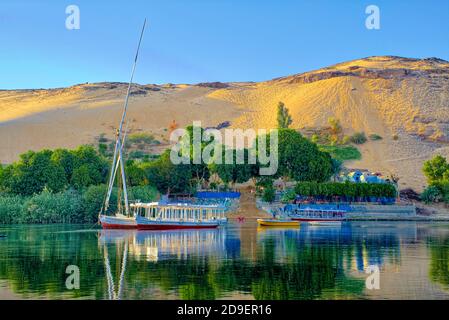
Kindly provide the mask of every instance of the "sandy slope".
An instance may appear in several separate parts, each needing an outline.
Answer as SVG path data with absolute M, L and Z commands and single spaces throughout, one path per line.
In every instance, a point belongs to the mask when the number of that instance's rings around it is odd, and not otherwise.
M 319 70 L 258 83 L 240 83 L 193 85 L 134 85 L 129 109 L 130 129 L 155 133 L 161 141 L 168 138 L 167 128 L 174 119 L 181 127 L 195 120 L 201 120 L 204 126 L 213 126 L 229 120 L 234 128 L 273 128 L 276 124 L 276 104 L 282 100 L 290 110 L 294 120 L 293 128 L 325 126 L 329 116 L 340 118 L 346 134 L 356 131 L 379 134 L 383 137 L 382 141 L 370 142 L 362 146 L 363 160 L 346 164 L 354 167 L 399 174 L 402 185 L 421 189 L 425 182 L 420 169 L 424 160 L 437 153 L 449 154 L 447 146 L 449 141 L 449 63 L 438 59 L 410 59 L 395 57 L 373 57 L 343 63 Z M 0 91 L 0 163 L 8 163 L 16 160 L 19 154 L 30 149 L 73 147 L 83 143 L 93 143 L 102 132 L 111 138 L 119 119 L 127 84 L 116 83 L 80 84 L 67 88 L 47 90 L 20 90 Z

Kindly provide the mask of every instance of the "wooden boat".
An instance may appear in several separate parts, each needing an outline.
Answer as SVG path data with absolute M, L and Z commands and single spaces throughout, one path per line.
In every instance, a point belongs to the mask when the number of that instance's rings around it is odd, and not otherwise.
M 101 214 L 99 219 L 101 224 L 104 229 L 136 229 L 137 225 L 135 217 L 129 217 L 124 215 L 118 214 L 117 214 L 113 216 L 102 215 Z
M 145 19 L 141 32 L 134 62 L 125 100 L 122 115 L 117 132 L 114 151 L 110 173 L 107 192 L 104 203 L 99 213 L 99 221 L 103 228 L 108 229 L 134 229 L 138 227 L 134 216 L 130 215 L 129 205 L 125 172 L 125 163 L 123 153 L 123 146 L 125 145 L 126 133 L 126 129 L 124 133 L 123 126 L 125 122 L 128 107 L 128 103 L 135 70 L 141 43 L 147 21 Z M 116 178 L 118 169 L 120 173 L 117 179 L 120 184 L 119 191 L 118 209 L 114 216 L 106 215 L 109 207 L 109 203 Z
M 300 222 L 312 224 L 323 225 L 340 225 L 346 218 L 346 211 L 342 210 L 330 210 L 308 209 L 295 210 L 295 212 L 288 215 L 293 220 Z
M 286 219 L 257 219 L 258 224 L 261 226 L 280 227 L 298 227 L 299 225 L 299 221 L 297 221 Z
M 137 229 L 142 230 L 159 230 L 182 229 L 195 229 L 216 228 L 227 221 L 225 215 L 225 208 L 218 205 L 198 205 L 178 203 L 161 204 L 157 202 L 151 203 L 140 203 L 132 204 L 131 207 L 137 222 Z

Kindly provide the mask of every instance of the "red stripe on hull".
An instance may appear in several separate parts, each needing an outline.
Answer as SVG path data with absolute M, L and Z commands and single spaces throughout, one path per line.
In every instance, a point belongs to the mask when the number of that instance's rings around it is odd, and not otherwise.
M 137 229 L 137 225 L 133 225 L 119 224 L 115 224 L 101 223 L 103 229 Z
M 296 221 L 313 222 L 342 222 L 345 220 L 338 220 L 324 219 L 320 220 L 314 219 L 309 219 L 295 218 L 291 218 L 291 219 Z
M 200 226 L 201 225 L 196 226 L 192 226 L 174 225 L 142 225 L 140 224 L 136 226 L 138 230 L 165 230 L 184 229 L 210 229 L 219 227 L 217 226 L 219 225 L 214 225 L 204 226 L 206 225 Z

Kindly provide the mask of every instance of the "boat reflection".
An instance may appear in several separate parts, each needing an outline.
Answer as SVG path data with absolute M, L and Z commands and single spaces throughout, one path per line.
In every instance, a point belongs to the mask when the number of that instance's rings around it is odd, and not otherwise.
M 180 260 L 187 259 L 189 256 L 220 255 L 225 251 L 225 232 L 220 229 L 212 229 L 208 230 L 192 230 L 170 231 L 148 231 L 126 230 L 101 230 L 99 240 L 102 245 L 120 245 L 124 243 L 129 247 L 129 253 L 134 259 L 138 260 L 143 259 L 150 262 L 156 262 L 162 259 L 173 258 Z
M 132 256 L 136 262 L 143 260 L 156 263 L 161 260 L 170 259 L 185 260 L 193 256 L 222 256 L 225 249 L 225 233 L 221 229 L 199 230 L 161 231 L 116 230 L 113 229 L 105 229 L 100 231 L 99 238 L 99 243 L 100 249 L 103 253 L 106 278 L 107 282 L 107 296 L 109 300 L 121 300 L 123 291 L 123 284 L 127 266 L 128 256 Z M 116 257 L 119 261 L 118 286 L 115 285 L 111 264 L 109 250 L 115 247 Z

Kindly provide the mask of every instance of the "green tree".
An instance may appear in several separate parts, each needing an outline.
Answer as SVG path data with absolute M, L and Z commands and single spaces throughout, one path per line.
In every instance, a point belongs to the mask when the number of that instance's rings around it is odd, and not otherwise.
M 285 107 L 284 103 L 280 101 L 278 104 L 277 111 L 277 120 L 278 128 L 287 128 L 291 125 L 292 121 L 292 118 L 287 107 Z
M 278 169 L 273 178 L 277 178 L 281 177 L 285 180 L 290 179 L 297 181 L 316 181 L 321 182 L 326 181 L 332 176 L 332 164 L 331 157 L 328 153 L 320 151 L 315 143 L 311 142 L 296 131 L 291 129 L 278 129 L 278 148 L 277 152 L 278 158 Z M 266 146 L 270 146 L 270 134 L 265 135 Z M 268 151 L 273 148 L 268 147 Z
M 214 143 L 214 140 L 212 139 L 208 142 L 203 141 L 204 129 L 200 127 L 188 126 L 185 134 L 182 138 L 182 144 L 183 148 L 189 148 L 189 153 L 190 169 L 192 173 L 192 179 L 194 179 L 197 184 L 201 184 L 208 180 L 210 176 L 209 168 L 202 158 L 202 155 L 205 147 L 209 144 Z M 194 144 L 194 129 L 199 133 L 199 144 L 197 145 Z
M 91 176 L 91 168 L 86 164 L 84 164 L 74 169 L 72 176 L 71 183 L 74 188 L 79 189 L 80 189 L 96 184 L 93 176 Z
M 136 161 L 130 160 L 128 160 L 125 168 L 126 174 L 127 182 L 129 186 L 142 186 L 148 184 L 148 180 L 145 171 Z
M 445 179 L 449 181 L 449 165 L 444 157 L 437 155 L 432 159 L 425 162 L 423 166 L 423 171 L 427 179 L 429 184 L 434 184 L 440 182 Z
M 68 182 L 71 181 L 72 176 L 74 167 L 74 161 L 75 157 L 72 151 L 65 149 L 58 149 L 54 150 L 51 156 L 51 161 L 57 165 L 58 165 L 62 166 L 64 170 L 66 175 L 66 179 Z
M 51 192 L 58 192 L 64 189 L 67 184 L 67 182 L 64 170 L 61 166 L 51 161 L 52 150 L 44 150 L 39 152 L 30 151 L 20 156 L 20 160 L 4 169 L 3 176 L 3 187 L 9 192 L 22 195 L 32 195 L 41 192 L 44 188 L 48 188 Z
M 275 199 L 275 190 L 272 184 L 270 185 L 269 185 L 264 188 L 262 196 L 262 200 L 269 203 L 273 202 Z
M 163 194 L 178 193 L 185 193 L 193 191 L 191 183 L 192 177 L 192 169 L 190 165 L 182 164 L 173 164 L 170 158 L 170 150 L 166 150 L 159 158 L 151 162 L 142 164 L 143 171 L 145 170 L 149 183 L 157 188 L 157 190 Z
M 98 154 L 94 147 L 85 145 L 83 145 L 73 151 L 74 159 L 74 168 L 81 168 L 79 167 L 87 168 L 90 179 L 90 183 L 87 185 L 94 184 L 100 184 L 105 183 L 108 175 L 109 165 L 106 159 Z
M 0 166 L 0 194 L 4 188 L 5 173 L 5 169 L 3 167 L 1 163 Z
M 250 179 L 256 175 L 257 168 L 257 164 L 250 164 L 249 162 L 250 149 L 241 149 L 239 150 L 226 148 L 225 146 L 221 146 L 222 151 L 220 155 L 216 155 L 221 157 L 220 163 L 215 163 L 219 161 L 214 161 L 209 165 L 209 169 L 211 173 L 216 173 L 225 184 L 231 183 L 233 184 L 238 183 L 242 183 L 246 182 Z M 226 163 L 226 152 L 231 153 L 232 151 L 232 163 Z M 242 155 L 240 161 L 238 161 L 239 153 Z

